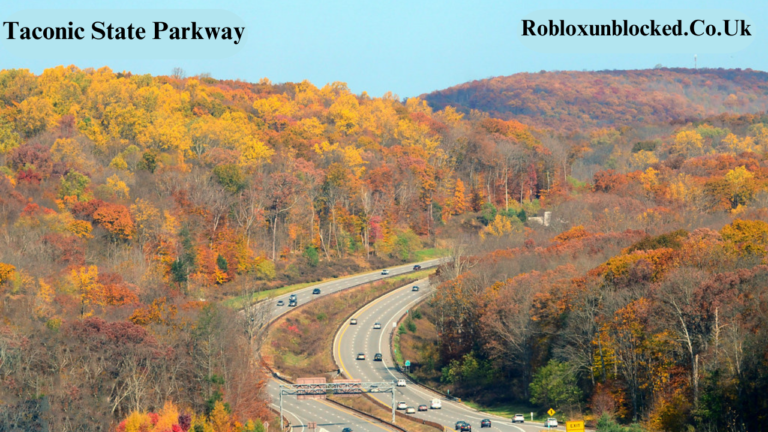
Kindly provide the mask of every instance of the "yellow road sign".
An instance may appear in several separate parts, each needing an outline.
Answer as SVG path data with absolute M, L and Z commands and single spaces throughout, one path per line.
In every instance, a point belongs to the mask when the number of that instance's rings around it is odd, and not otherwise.
M 554 409 L 550 408 L 547 412 L 549 416 L 553 416 L 556 412 Z
M 585 431 L 584 422 L 582 421 L 570 421 L 566 422 L 566 431 L 569 432 L 583 432 Z

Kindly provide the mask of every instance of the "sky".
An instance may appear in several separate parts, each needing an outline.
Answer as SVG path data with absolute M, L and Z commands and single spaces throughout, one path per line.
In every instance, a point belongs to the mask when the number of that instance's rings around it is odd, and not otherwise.
M 25 68 L 37 74 L 52 66 L 73 64 L 81 68 L 107 66 L 116 71 L 128 71 L 139 74 L 167 75 L 176 67 L 181 67 L 189 76 L 208 72 L 213 78 L 255 81 L 265 77 L 276 83 L 308 80 L 318 86 L 337 81 L 345 82 L 353 92 L 379 96 L 390 91 L 401 97 L 412 97 L 469 81 L 524 72 L 563 70 L 645 69 L 660 64 L 667 67 L 693 67 L 693 55 L 698 55 L 698 67 L 768 70 L 768 1 L 701 1 L 647 0 L 642 2 L 590 1 L 562 1 L 413 0 L 409 1 L 327 0 L 320 1 L 278 0 L 184 0 L 133 0 L 128 7 L 126 1 L 97 0 L 54 1 L 50 0 L 0 0 L 0 20 L 21 9 L 197 9 L 223 9 L 238 15 L 247 25 L 248 39 L 240 51 L 231 57 L 217 60 L 70 60 L 59 58 L 33 60 L 15 56 L 0 46 L 0 69 Z M 650 9 L 731 9 L 749 15 L 755 24 L 755 41 L 745 50 L 730 54 L 551 54 L 540 53 L 523 46 L 518 37 L 518 24 L 528 13 L 543 9 L 595 9 L 621 7 Z

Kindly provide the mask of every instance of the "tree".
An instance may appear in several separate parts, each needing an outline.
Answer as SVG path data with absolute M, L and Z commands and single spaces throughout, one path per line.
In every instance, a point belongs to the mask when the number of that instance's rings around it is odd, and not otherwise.
M 543 407 L 566 408 L 572 409 L 579 406 L 581 397 L 581 391 L 578 387 L 576 377 L 573 373 L 572 369 L 568 363 L 562 363 L 556 360 L 550 360 L 547 365 L 539 369 L 534 375 L 533 381 L 530 385 L 531 402 Z

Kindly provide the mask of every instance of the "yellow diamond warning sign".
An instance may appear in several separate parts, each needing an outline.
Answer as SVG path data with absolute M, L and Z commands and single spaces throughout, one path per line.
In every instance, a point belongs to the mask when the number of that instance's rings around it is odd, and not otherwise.
M 556 412 L 554 409 L 550 408 L 547 412 L 549 416 L 553 416 Z

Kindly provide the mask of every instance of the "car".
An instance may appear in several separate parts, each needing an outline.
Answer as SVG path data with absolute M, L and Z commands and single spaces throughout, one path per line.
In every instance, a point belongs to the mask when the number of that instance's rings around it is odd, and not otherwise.
M 416 291 L 415 292 L 419 291 L 419 286 L 415 285 L 412 287 L 412 291 Z
M 558 422 L 556 418 L 551 418 L 551 417 L 547 419 L 544 424 L 544 427 L 549 428 L 555 428 L 558 426 Z
M 413 271 L 417 271 L 422 269 L 422 266 L 417 264 L 413 266 Z
M 350 428 L 349 427 L 342 429 L 342 432 L 352 432 L 354 431 Z
M 284 306 L 284 304 L 285 304 L 283 300 L 278 300 L 277 302 L 277 306 Z
M 413 407 L 408 407 L 406 410 L 406 414 L 414 414 L 416 413 L 416 409 Z
M 458 430 L 460 430 L 463 425 L 467 423 L 463 421 L 457 421 L 455 425 L 455 429 Z
M 522 414 L 515 414 L 512 420 L 512 423 L 518 423 L 516 422 L 523 423 L 524 423 L 524 415 Z
M 357 325 L 357 319 L 354 318 L 350 320 L 350 325 Z
M 439 399 L 433 399 L 431 402 L 430 408 L 433 409 L 441 409 L 441 400 Z
M 365 354 L 363 353 L 358 353 L 356 359 L 357 360 L 365 360 L 366 358 Z
M 459 430 L 462 432 L 471 432 L 471 426 L 470 424 L 465 422 L 460 428 Z
M 397 382 L 397 386 L 400 387 L 406 387 L 406 380 L 404 379 L 398 379 Z
M 423 404 L 418 406 L 418 411 L 428 411 L 428 406 Z
M 295 300 L 290 300 L 288 305 L 289 307 L 293 307 L 297 306 L 297 301 Z
M 490 427 L 488 428 L 492 427 L 491 420 L 489 419 L 485 419 L 481 420 L 481 428 Z
M 373 360 L 376 361 L 383 361 L 382 354 L 380 353 L 376 353 Z
M 389 270 L 385 269 L 381 271 L 381 275 L 388 275 L 390 274 Z
M 378 322 L 376 322 L 373 327 L 373 329 L 381 329 L 381 324 Z
M 297 296 L 296 294 L 292 294 L 289 296 L 289 300 L 295 301 L 297 300 Z
M 400 410 L 405 410 L 407 407 L 407 403 L 405 402 L 399 402 L 397 405 L 397 409 Z
M 319 288 L 315 288 L 314 290 L 313 288 L 312 294 L 315 295 L 321 294 L 321 290 Z

